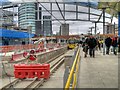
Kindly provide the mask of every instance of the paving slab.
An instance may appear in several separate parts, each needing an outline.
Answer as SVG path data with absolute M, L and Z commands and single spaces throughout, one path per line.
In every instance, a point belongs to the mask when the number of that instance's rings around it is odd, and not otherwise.
M 83 53 L 81 49 L 81 57 L 80 68 L 78 82 L 79 80 L 78 84 L 78 88 L 118 88 L 118 55 L 114 55 L 111 51 L 110 55 L 103 55 L 103 53 L 99 51 L 96 51 L 96 55 L 95 58 L 90 58 L 89 54 L 87 58 L 84 58 L 84 51 Z

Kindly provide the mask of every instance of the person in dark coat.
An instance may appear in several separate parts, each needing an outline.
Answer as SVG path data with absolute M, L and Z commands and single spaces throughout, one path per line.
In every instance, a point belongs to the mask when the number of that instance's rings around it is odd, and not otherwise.
M 82 47 L 83 47 L 84 56 L 86 59 L 88 52 L 88 48 L 87 41 L 88 43 L 88 39 L 87 37 L 83 43 Z
M 118 43 L 117 42 L 117 37 L 114 37 L 112 40 L 113 51 L 116 56 L 117 54 L 117 49 L 116 51 Z
M 25 41 L 22 41 L 22 45 L 25 45 Z
M 110 55 L 109 54 L 109 50 L 112 43 L 112 39 L 109 37 L 108 36 L 105 40 L 106 50 L 106 54 Z
M 90 37 L 87 42 L 87 43 L 89 47 L 89 51 L 90 57 L 95 57 L 95 48 L 97 44 L 97 40 L 92 36 L 90 36 Z

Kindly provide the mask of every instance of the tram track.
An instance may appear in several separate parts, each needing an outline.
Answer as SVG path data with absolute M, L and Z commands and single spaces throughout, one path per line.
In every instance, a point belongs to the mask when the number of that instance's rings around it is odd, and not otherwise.
M 27 90 L 29 88 L 38 88 L 46 81 L 48 80 L 43 78 L 39 79 L 37 77 L 35 78 L 33 79 L 35 80 L 31 79 L 33 80 L 29 80 L 17 79 L 3 87 L 1 90 L 7 90 L 8 88 L 23 88 L 23 90 Z M 57 69 L 57 67 L 58 69 L 60 65 L 61 66 L 63 64 L 64 60 L 64 52 L 63 54 L 58 57 L 59 56 L 56 57 L 52 60 L 47 61 L 48 64 L 49 62 L 50 66 L 50 73 L 53 74 Z M 21 86 L 22 84 L 22 87 Z
M 43 85 L 44 82 L 48 80 L 43 78 L 41 79 L 39 80 L 41 81 L 38 81 L 36 80 L 26 87 L 24 90 L 26 90 L 30 88 L 33 89 L 38 88 L 42 85 Z M 61 66 L 64 61 L 63 57 L 62 59 L 57 61 L 54 65 L 55 66 L 51 67 L 50 71 L 51 75 Z M 56 65 L 56 63 L 57 63 L 57 64 Z

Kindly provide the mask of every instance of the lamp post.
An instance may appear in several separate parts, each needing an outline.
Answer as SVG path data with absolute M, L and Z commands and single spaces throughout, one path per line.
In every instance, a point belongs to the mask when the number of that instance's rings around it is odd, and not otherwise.
M 47 47 L 46 36 L 46 29 L 44 32 L 45 41 L 44 42 L 44 49 L 48 48 Z
M 120 7 L 118 7 L 118 35 L 120 39 Z M 120 6 L 120 2 L 119 1 L 118 6 Z
M 114 32 L 114 37 L 115 35 L 115 31 L 116 27 L 115 29 L 116 25 L 114 21 L 114 30 L 113 28 Z
M 29 37 L 29 45 L 31 41 L 30 39 L 30 35 L 32 27 L 33 26 L 28 26 L 27 29 L 28 29 Z
M 106 8 L 102 8 L 103 14 L 103 42 L 104 40 L 103 47 L 103 55 L 105 55 L 105 12 Z
M 95 34 L 96 36 L 97 28 L 97 22 L 95 22 Z

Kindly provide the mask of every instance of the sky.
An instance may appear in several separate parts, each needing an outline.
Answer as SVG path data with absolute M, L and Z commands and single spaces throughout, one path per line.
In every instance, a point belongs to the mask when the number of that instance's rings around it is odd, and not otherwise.
M 79 34 L 83 33 L 84 34 L 88 32 L 90 27 L 94 27 L 95 25 L 94 23 L 82 21 L 71 21 L 73 22 L 69 21 L 67 21 L 65 22 L 69 24 L 70 33 L 68 34 Z M 59 32 L 60 28 L 60 23 L 57 21 L 53 21 L 52 24 L 53 22 L 52 29 L 54 34 L 57 34 L 55 33 Z M 103 33 L 103 27 L 102 23 L 98 23 L 97 26 L 97 33 Z M 73 5 L 66 5 L 66 9 L 70 11 L 74 11 L 75 10 L 75 6 Z M 74 18 L 75 18 L 75 13 L 66 13 L 66 17 L 67 19 Z M 91 10 L 90 8 L 91 13 L 98 14 L 100 15 L 102 11 L 91 8 Z M 81 11 L 87 12 L 88 10 L 88 8 L 83 6 L 79 6 L 78 10 Z M 87 19 L 88 17 L 88 15 L 86 14 L 80 14 L 77 16 L 81 19 Z M 57 13 L 53 12 L 53 15 L 57 18 L 62 18 L 61 14 L 59 12 Z M 99 17 L 92 15 L 91 16 L 92 20 L 98 20 Z M 116 22 L 114 23 L 118 24 L 118 20 L 115 18 L 113 18 L 113 23 Z M 12 2 L 18 2 L 22 0 L 20 0 L 8 0 Z M 57 5 L 53 5 L 53 9 L 57 9 L 58 11 L 58 9 Z M 43 5 L 48 9 L 50 8 L 50 6 L 46 4 L 47 5 Z M 42 13 L 42 15 L 49 15 L 51 14 L 44 12 L 46 13 Z M 106 18 L 106 20 L 105 18 L 106 22 L 110 22 L 110 19 Z M 106 16 L 110 17 L 112 16 L 106 13 Z M 17 22 L 18 22 L 17 18 L 15 18 L 14 21 Z M 104 19 L 101 17 L 100 21 L 101 21 Z M 42 0 L 45 1 L 49 1 L 47 0 Z M 73 1 L 77 1 L 75 0 L 70 0 Z M 31 0 L 29 1 L 33 1 L 35 0 Z M 93 28 L 93 32 L 94 34 L 94 30 Z M 97 4 L 96 2 L 93 3 Z M 62 6 L 59 7 L 63 8 Z M 25 0 L 26 2 L 28 1 L 26 0 Z M 95 0 L 90 0 L 93 1 Z M 80 0 L 76 0 L 78 1 Z M 83 0 L 85 1 L 87 0 Z

